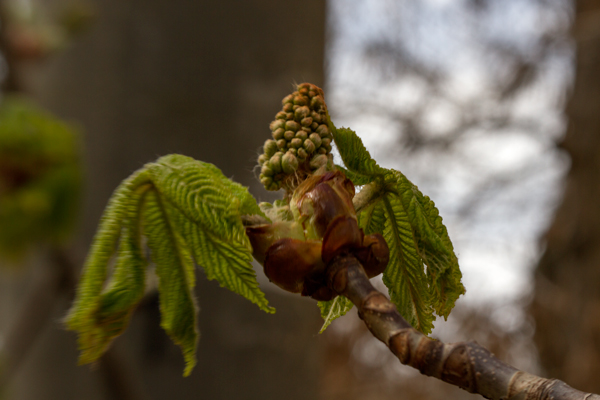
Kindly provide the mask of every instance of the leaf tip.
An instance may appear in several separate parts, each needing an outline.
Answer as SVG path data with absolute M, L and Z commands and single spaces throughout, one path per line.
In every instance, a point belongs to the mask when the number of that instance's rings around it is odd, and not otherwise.
M 187 377 L 190 376 L 194 368 L 197 364 L 197 360 L 195 354 L 195 350 L 193 353 L 187 354 L 185 356 L 185 368 L 183 373 L 183 377 Z

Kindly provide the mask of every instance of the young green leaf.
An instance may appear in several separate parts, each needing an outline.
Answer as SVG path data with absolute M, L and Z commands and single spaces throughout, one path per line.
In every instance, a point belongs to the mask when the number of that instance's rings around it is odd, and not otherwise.
M 175 225 L 172 207 L 156 193 L 148 193 L 143 209 L 144 232 L 148 240 L 148 245 L 151 251 L 151 256 L 156 266 L 156 273 L 159 279 L 159 294 L 161 317 L 161 325 L 176 344 L 181 347 L 186 364 L 184 376 L 189 375 L 196 363 L 196 351 L 198 336 L 196 325 L 197 308 L 193 294 L 195 283 L 195 270 L 188 245 Z
M 346 314 L 353 306 L 353 304 L 350 300 L 343 296 L 338 296 L 332 300 L 328 301 L 319 301 L 318 304 L 321 314 L 322 319 L 323 317 L 324 322 L 319 333 L 323 333 L 328 326 L 336 319 Z
M 383 168 L 381 168 L 371 156 L 360 139 L 355 132 L 347 128 L 339 128 L 334 130 L 334 140 L 342 159 L 348 171 L 347 176 L 353 181 L 355 185 L 363 185 L 372 181 L 378 176 L 382 175 L 387 171 Z
M 461 282 L 462 275 L 459 268 L 458 260 L 455 254 L 446 228 L 433 201 L 428 197 L 423 195 L 403 174 L 392 169 L 386 177 L 389 193 L 397 195 L 409 219 L 418 251 L 423 263 L 427 266 L 427 273 L 428 283 L 431 290 L 431 304 L 437 314 L 446 318 L 449 314 L 459 296 L 465 292 L 464 287 Z
M 375 233 L 382 233 L 390 248 L 390 260 L 382 278 L 390 292 L 391 299 L 405 318 L 416 328 L 426 333 L 430 333 L 435 318 L 433 312 L 440 316 L 447 317 L 459 296 L 464 293 L 458 262 L 446 229 L 434 203 L 426 196 L 400 172 L 379 167 L 371 157 L 358 136 L 351 130 L 342 128 L 334 131 L 334 139 L 346 167 L 345 172 L 355 185 L 371 185 L 368 200 L 362 202 L 364 206 L 358 213 L 359 226 L 368 234 Z
M 365 208 L 357 215 L 360 229 L 361 227 L 364 231 L 365 235 L 376 233 L 382 233 L 384 229 L 385 225 L 386 218 L 385 213 L 384 206 L 383 202 L 378 199 Z
M 427 334 L 432 331 L 434 318 L 433 311 L 430 306 L 431 302 L 430 290 L 425 275 L 422 259 L 419 255 L 413 235 L 413 230 L 408 217 L 398 197 L 392 193 L 383 198 L 386 217 L 385 229 L 383 235 L 390 248 L 390 259 L 387 267 L 383 274 L 383 282 L 388 287 L 391 299 L 405 319 L 417 329 Z
M 240 217 L 245 214 L 253 214 L 264 215 L 246 188 L 229 180 L 213 165 L 194 160 L 188 157 L 177 155 L 170 155 L 162 158 L 148 167 L 149 171 L 158 190 L 176 210 L 176 228 L 188 239 L 195 261 L 203 267 L 209 280 L 216 279 L 220 285 L 243 296 L 257 305 L 264 311 L 273 313 L 274 309 L 270 307 L 256 280 L 256 275 L 251 265 L 252 259 L 252 249 Z
M 93 362 L 101 356 L 112 340 L 124 330 L 135 307 L 143 295 L 147 260 L 143 256 L 141 241 L 145 234 L 159 280 L 159 294 L 162 319 L 161 325 L 182 349 L 186 363 L 185 375 L 189 374 L 196 362 L 197 331 L 196 324 L 197 309 L 193 295 L 195 280 L 193 258 L 204 268 L 209 279 L 217 279 L 221 285 L 245 297 L 267 312 L 274 312 L 259 287 L 251 264 L 252 250 L 241 219 L 242 215 L 264 215 L 246 188 L 229 180 L 215 166 L 178 155 L 170 155 L 149 164 L 129 178 L 116 190 L 105 212 L 85 267 L 76 300 L 67 318 L 67 327 L 78 332 L 82 363 Z M 116 252 L 116 261 L 112 276 L 107 278 L 108 268 Z
M 83 277 L 79 285 L 75 302 L 67 317 L 66 322 L 68 328 L 79 332 L 80 363 L 88 363 L 97 360 L 104 352 L 113 338 L 119 335 L 126 326 L 131 312 L 143 294 L 144 288 L 146 264 L 141 251 L 139 224 L 139 207 L 150 187 L 143 169 L 137 172 L 121 184 L 114 194 L 106 209 L 99 229 L 85 264 Z M 103 290 L 107 277 L 107 267 L 116 251 L 117 257 L 114 273 L 106 289 Z

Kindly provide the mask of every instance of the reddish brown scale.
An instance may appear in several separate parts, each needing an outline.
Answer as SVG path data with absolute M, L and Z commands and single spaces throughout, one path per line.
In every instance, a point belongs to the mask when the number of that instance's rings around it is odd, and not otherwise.
M 314 277 L 310 277 L 304 280 L 304 288 L 301 294 L 303 296 L 309 296 L 314 299 L 320 301 L 328 301 L 332 299 L 338 295 L 327 286 L 327 276 L 324 272 Z
M 262 266 L 264 263 L 266 254 L 269 248 L 273 243 L 273 227 L 270 225 L 257 225 L 253 226 L 249 226 L 245 228 L 246 232 L 251 244 L 253 251 L 253 256 Z
M 311 178 L 307 179 L 300 189 L 306 191 L 299 196 L 298 208 L 301 214 L 307 215 L 312 214 L 314 219 L 310 222 L 314 224 L 317 234 L 323 238 L 329 225 L 335 218 L 343 216 L 349 216 L 355 219 L 355 213 L 352 201 L 354 194 L 354 186 L 345 176 L 341 171 L 330 171 L 315 178 Z
M 362 264 L 368 277 L 371 278 L 378 275 L 384 271 L 389 261 L 389 248 L 385 240 L 381 234 L 378 233 L 365 236 L 361 247 L 353 250 L 353 253 Z
M 304 282 L 307 277 L 311 275 L 324 275 L 325 265 L 321 259 L 321 241 L 303 241 L 295 239 L 286 238 L 277 240 L 269 248 L 266 254 L 264 265 L 264 272 L 269 279 L 278 286 L 285 290 L 295 293 L 302 293 L 304 289 Z
M 339 216 L 332 221 L 329 225 L 323 239 L 322 254 L 322 258 L 325 264 L 329 264 L 335 257 L 344 251 L 351 251 L 360 248 L 363 242 L 363 231 L 359 228 L 355 218 L 346 216 Z

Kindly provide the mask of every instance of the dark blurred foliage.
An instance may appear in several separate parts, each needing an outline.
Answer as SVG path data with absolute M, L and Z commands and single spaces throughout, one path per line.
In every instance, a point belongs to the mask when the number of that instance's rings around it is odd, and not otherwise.
M 22 258 L 33 244 L 48 243 L 61 244 L 65 242 L 74 224 L 78 209 L 81 186 L 80 139 L 78 133 L 70 126 L 31 105 L 25 100 L 12 97 L 5 97 L 0 105 L 0 257 L 13 259 Z

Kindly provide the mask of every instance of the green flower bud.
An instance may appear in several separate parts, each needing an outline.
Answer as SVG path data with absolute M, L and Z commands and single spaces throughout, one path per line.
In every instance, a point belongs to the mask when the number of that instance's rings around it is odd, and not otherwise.
M 328 160 L 328 159 L 327 155 L 323 154 L 319 154 L 319 155 L 314 156 L 311 160 L 309 164 L 311 169 L 314 170 L 318 169 L 327 164 Z
M 322 141 L 322 146 L 327 148 L 328 146 L 330 149 L 331 145 L 330 147 L 331 141 L 331 139 L 327 138 L 323 138 Z
M 313 122 L 310 127 L 311 127 L 312 130 L 316 130 L 319 124 L 317 122 Z
M 303 95 L 305 96 L 308 95 L 309 90 L 308 87 L 302 85 L 298 87 L 298 92 Z
M 277 145 L 276 141 L 269 139 L 265 141 L 264 148 L 263 146 L 264 153 L 267 157 L 271 157 L 277 150 Z
M 302 84 L 297 85 L 297 90 L 299 91 L 303 89 L 306 89 L 306 91 L 313 89 L 313 87 L 315 87 L 316 86 L 310 83 L 306 82 L 304 83 L 300 83 Z
M 322 137 L 326 136 L 329 134 L 329 130 L 327 126 L 328 125 L 322 124 L 321 125 L 320 124 L 316 130 L 316 134 L 317 133 Z
M 303 141 L 307 139 L 308 135 L 306 131 L 302 130 L 301 130 L 296 133 L 295 137 L 302 140 Z
M 291 148 L 288 150 L 288 154 L 289 153 L 293 155 L 297 155 L 297 149 L 295 148 Z
M 323 108 L 325 104 L 323 98 L 319 96 L 317 96 L 312 98 L 310 104 L 311 108 L 317 111 L 320 111 L 322 107 Z
M 288 152 L 282 158 L 282 166 L 283 172 L 287 174 L 291 174 L 295 172 L 298 167 L 298 161 L 296 157 Z
M 300 129 L 308 134 L 312 133 L 311 129 L 308 127 L 303 127 Z
M 285 132 L 283 128 L 279 128 L 273 132 L 273 138 L 276 140 L 282 139 L 284 136 L 284 132 Z
M 292 103 L 293 99 L 293 95 L 291 94 L 287 96 L 282 99 L 282 104 L 285 105 L 287 103 Z
M 286 115 L 287 120 L 293 120 L 293 115 L 295 114 L 291 111 L 289 112 L 287 112 Z
M 295 114 L 295 119 L 300 120 L 301 120 L 307 117 L 311 114 L 309 107 L 305 106 L 301 106 L 303 107 L 298 107 L 295 111 L 294 116 Z
M 315 91 L 311 90 L 308 92 L 308 96 L 312 98 L 313 97 L 317 95 Z
M 286 130 L 290 130 L 294 132 L 298 131 L 300 129 L 300 125 L 296 122 L 292 120 L 289 120 L 285 122 L 285 126 Z
M 315 145 L 312 140 L 308 139 L 306 139 L 303 144 L 303 148 L 307 151 L 306 152 L 310 154 L 314 153 L 316 149 Z
M 270 125 L 270 129 L 272 132 L 280 128 L 284 127 L 285 121 L 277 119 L 277 120 L 272 121 Z
M 320 123 L 322 121 L 321 114 L 318 113 L 314 111 L 312 111 L 310 116 L 313 118 L 313 122 L 315 122 Z
M 270 186 L 272 183 L 273 182 L 271 177 L 266 177 L 268 176 L 261 175 L 261 177 L 260 179 L 262 184 L 266 187 Z
M 319 147 L 317 151 L 318 154 L 326 154 L 328 153 L 327 149 L 323 147 Z
M 261 171 L 261 175 L 269 177 L 273 175 L 273 172 L 265 162 L 265 165 L 262 166 Z
M 287 143 L 288 142 L 284 139 L 280 139 L 275 143 L 277 143 L 277 147 L 280 149 L 284 149 Z
M 298 148 L 302 146 L 302 140 L 298 138 L 293 138 L 290 143 L 291 145 L 291 147 Z
M 318 133 L 312 133 L 311 135 L 310 133 L 309 139 L 314 143 L 315 149 L 319 148 L 321 146 L 322 140 Z
M 275 175 L 276 174 L 281 173 L 282 170 L 281 165 L 281 157 L 283 156 L 283 152 L 276 152 L 270 159 L 267 165 L 268 165 Z
M 278 119 L 284 119 L 285 121 L 286 117 L 286 113 L 282 111 L 281 111 L 277 113 L 275 118 Z
M 301 148 L 300 147 L 297 151 L 297 156 L 299 160 L 299 162 L 303 162 L 307 159 L 308 155 L 305 149 Z
M 295 112 L 299 107 L 300 109 L 300 105 L 293 105 L 292 110 Z
M 308 104 L 308 99 L 306 96 L 298 95 L 294 97 L 293 100 L 294 105 L 296 105 L 303 106 Z
M 287 141 L 291 141 L 295 136 L 297 134 L 293 131 L 289 130 L 284 132 L 284 139 Z
M 311 117 L 307 117 L 301 120 L 301 125 L 305 127 L 309 127 L 312 124 L 313 120 Z
M 258 164 L 262 166 L 268 159 L 268 158 L 265 154 L 261 154 L 258 158 Z
M 285 104 L 282 110 L 284 111 L 282 112 L 288 113 L 293 111 L 293 104 L 289 103 L 288 103 L 286 104 Z

